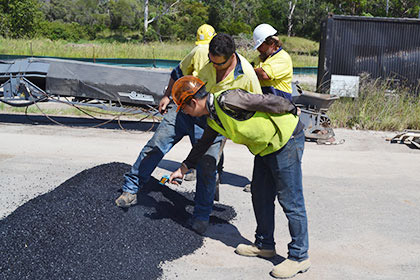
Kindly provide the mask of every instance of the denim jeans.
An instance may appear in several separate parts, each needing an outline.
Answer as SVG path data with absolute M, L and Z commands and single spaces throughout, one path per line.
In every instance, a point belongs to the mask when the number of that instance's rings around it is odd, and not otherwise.
M 308 233 L 307 218 L 303 194 L 302 183 L 301 161 L 303 153 L 305 139 L 303 130 L 291 138 L 283 148 L 276 152 L 265 156 L 255 156 L 254 163 L 253 176 L 251 186 L 252 201 L 257 224 L 255 244 L 258 248 L 267 249 L 275 249 L 274 235 L 274 215 L 275 207 L 274 203 L 276 196 L 288 220 L 289 232 L 291 236 L 291 241 L 288 245 L 288 258 L 297 261 L 301 261 L 308 258 Z
M 153 136 L 143 148 L 134 164 L 129 172 L 124 175 L 124 184 L 122 188 L 123 192 L 135 193 L 149 181 L 152 173 L 164 156 L 175 145 L 185 136 L 189 137 L 192 144 L 194 144 L 202 137 L 203 129 L 206 125 L 206 117 L 196 118 L 185 114 L 181 112 L 176 113 L 176 107 L 172 107 L 165 116 Z M 201 220 L 208 220 L 212 210 L 216 184 L 216 168 L 223 137 L 219 136 L 199 162 L 196 168 L 197 172 L 197 181 L 195 199 L 195 206 L 193 216 Z

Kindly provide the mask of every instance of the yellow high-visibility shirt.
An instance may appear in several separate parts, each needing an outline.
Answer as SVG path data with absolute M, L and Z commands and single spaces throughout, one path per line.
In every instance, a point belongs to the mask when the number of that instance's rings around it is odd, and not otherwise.
M 197 76 L 199 71 L 207 64 L 209 60 L 208 58 L 209 48 L 209 44 L 200 44 L 193 48 L 189 54 L 180 62 L 178 66 L 174 68 L 170 76 L 175 80 L 179 79 L 183 76 L 190 75 Z
M 232 116 L 221 108 L 217 100 L 218 96 L 224 92 L 215 92 L 214 105 L 218 120 L 208 117 L 206 122 L 213 130 L 230 139 L 235 143 L 246 145 L 252 154 L 257 155 L 264 156 L 280 150 L 290 139 L 299 121 L 299 117 L 290 113 L 274 114 L 256 111 L 250 118 L 239 120 Z
M 207 91 L 211 93 L 215 93 L 220 91 L 238 88 L 245 90 L 249 92 L 258 94 L 262 94 L 261 86 L 253 68 L 249 62 L 243 57 L 235 52 L 236 57 L 238 58 L 237 63 L 234 70 L 229 73 L 227 77 L 221 81 L 217 83 L 216 80 L 216 70 L 211 62 L 209 62 L 198 72 L 198 77 L 207 84 L 205 86 Z
M 271 79 L 267 80 L 260 80 L 261 86 L 264 94 L 270 93 L 286 97 L 286 98 L 291 99 L 292 88 L 291 84 L 293 75 L 293 66 L 291 58 L 288 53 L 284 50 L 280 48 L 278 51 L 269 57 L 265 61 L 261 61 L 259 58 L 254 68 L 262 68 L 267 75 Z

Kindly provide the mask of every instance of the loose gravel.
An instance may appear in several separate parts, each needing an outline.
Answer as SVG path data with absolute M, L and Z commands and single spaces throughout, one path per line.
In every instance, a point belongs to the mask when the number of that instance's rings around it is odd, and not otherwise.
M 130 166 L 120 163 L 111 163 L 98 166 L 81 172 L 50 192 L 30 200 L 0 222 L 0 253 L 0 279 L 157 279 L 163 274 L 159 265 L 165 261 L 170 261 L 191 253 L 203 245 L 203 237 L 187 228 L 186 223 L 193 210 L 193 193 L 179 193 L 167 187 L 160 186 L 155 178 L 151 180 L 138 195 L 138 204 L 126 210 L 116 207 L 114 201 L 120 194 L 120 188 L 122 184 L 123 174 L 129 170 Z M 226 223 L 237 215 L 231 207 L 219 204 L 214 207 L 210 223 Z

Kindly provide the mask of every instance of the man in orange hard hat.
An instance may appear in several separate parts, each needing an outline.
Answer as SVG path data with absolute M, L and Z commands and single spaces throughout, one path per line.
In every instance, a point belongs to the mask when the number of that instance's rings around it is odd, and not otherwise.
M 189 136 L 192 144 L 196 143 L 201 137 L 206 124 L 206 118 L 197 118 L 189 116 L 173 108 L 168 110 L 155 133 L 142 150 L 137 160 L 130 171 L 125 176 L 125 181 L 123 187 L 123 194 L 116 200 L 116 204 L 121 207 L 129 207 L 137 202 L 137 192 L 149 179 L 154 169 L 166 153 L 185 136 Z M 221 89 L 240 88 L 257 93 L 261 93 L 261 89 L 256 75 L 252 67 L 243 57 L 236 53 L 235 42 L 228 34 L 218 34 L 210 40 L 208 57 L 209 61 L 202 69 L 198 71 L 198 76 L 205 81 L 210 92 L 215 92 Z M 209 224 L 209 217 L 212 210 L 216 186 L 217 165 L 224 137 L 218 136 L 197 165 L 197 176 L 195 202 L 193 216 L 189 223 L 192 229 L 198 233 L 202 234 L 206 231 Z M 181 77 L 185 74 L 181 63 L 170 75 L 174 81 Z M 161 102 L 160 111 L 165 112 L 168 100 Z M 172 88 L 173 82 L 170 82 L 168 89 Z

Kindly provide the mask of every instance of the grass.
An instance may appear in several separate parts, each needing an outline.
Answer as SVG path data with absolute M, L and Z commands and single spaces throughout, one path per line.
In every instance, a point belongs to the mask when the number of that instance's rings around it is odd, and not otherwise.
M 52 41 L 47 39 L 35 39 L 31 40 L 17 39 L 6 39 L 0 37 L 0 54 L 19 55 L 47 56 L 85 58 L 119 58 L 166 59 L 181 60 L 195 46 L 194 42 L 186 41 L 169 42 L 136 43 L 127 43 L 96 41 L 84 41 L 77 43 L 72 43 L 60 40 L 56 41 Z M 318 43 L 303 38 L 291 37 L 284 37 L 284 48 L 291 54 L 295 67 L 313 66 L 317 66 L 318 61 L 318 57 L 311 54 L 318 51 Z M 247 44 L 238 44 L 238 52 L 245 56 L 248 60 L 253 60 L 259 53 L 253 50 L 249 38 L 245 38 Z
M 420 129 L 420 100 L 407 89 L 397 88 L 391 92 L 387 89 L 392 88 L 390 84 L 362 79 L 359 95 L 357 99 L 342 98 L 334 103 L 328 112 L 334 127 L 340 127 L 362 129 L 400 131 L 404 129 Z M 152 58 L 180 60 L 194 47 L 194 43 L 185 41 L 173 42 L 156 42 L 145 44 L 96 41 L 90 41 L 75 43 L 71 43 L 64 41 L 53 41 L 44 39 L 20 40 L 5 39 L 0 37 L 0 54 L 72 57 L 121 58 L 143 58 L 148 59 Z M 317 52 L 319 44 L 303 38 L 280 36 L 284 47 L 291 55 L 295 67 L 316 66 L 318 62 Z M 238 52 L 244 55 L 247 59 L 252 60 L 259 54 L 252 49 L 252 39 L 248 36 L 238 36 L 235 40 L 238 46 Z M 62 106 L 58 108 L 47 107 L 41 110 L 48 115 L 73 115 L 80 116 L 84 114 L 75 108 Z M 25 108 L 11 107 L 0 103 L 0 112 L 6 112 L 25 113 Z M 43 113 L 35 106 L 29 106 L 27 113 L 32 114 L 38 114 Z M 99 112 L 92 114 L 98 117 L 110 117 L 109 112 Z
M 408 89 L 399 87 L 390 91 L 391 85 L 388 83 L 383 83 L 378 80 L 374 81 L 366 81 L 361 82 L 359 97 L 355 99 L 349 98 L 342 98 L 336 101 L 329 109 L 328 114 L 332 120 L 333 126 L 336 127 L 353 128 L 367 130 L 376 130 L 399 131 L 406 129 L 411 129 L 420 130 L 420 99 Z
M 15 39 L 8 39 L 0 38 L 0 54 L 19 55 L 48 56 L 64 57 L 87 58 L 142 58 L 146 59 L 155 58 L 180 60 L 189 52 L 194 45 L 192 42 L 162 43 L 156 42 L 147 44 L 125 43 L 112 42 L 110 43 L 105 43 L 98 41 L 91 41 L 80 43 L 70 43 L 62 40 L 54 41 L 46 39 L 35 39 L 31 40 Z

